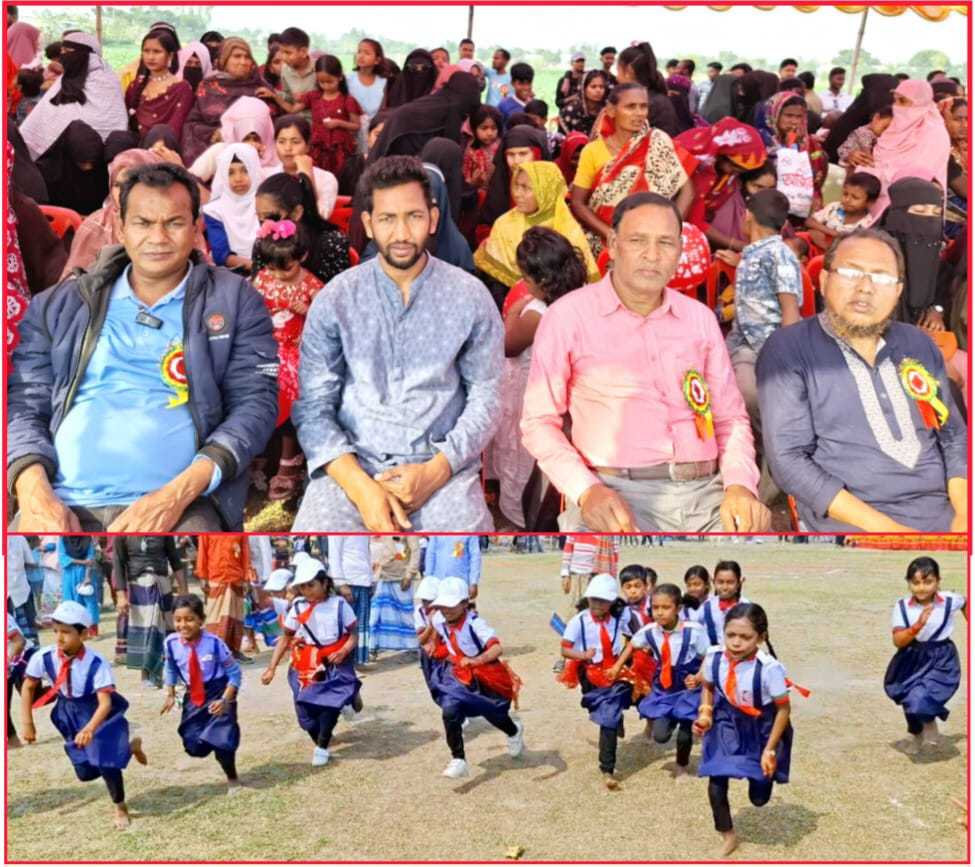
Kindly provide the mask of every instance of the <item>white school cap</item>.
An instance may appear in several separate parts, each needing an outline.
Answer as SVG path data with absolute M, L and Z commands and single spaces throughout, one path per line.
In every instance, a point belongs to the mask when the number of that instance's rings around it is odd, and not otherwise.
M 310 554 L 306 551 L 302 550 L 295 553 L 292 558 L 292 564 L 296 566 L 303 560 L 310 558 Z
M 436 599 L 441 585 L 441 580 L 435 576 L 430 575 L 424 577 L 418 585 L 415 594 L 418 599 L 425 602 L 431 602 Z
M 440 583 L 436 597 L 432 604 L 435 607 L 453 607 L 458 605 L 469 598 L 469 592 L 467 584 L 464 579 L 456 577 L 445 577 Z
M 92 627 L 93 623 L 92 617 L 86 608 L 78 602 L 70 601 L 62 601 L 55 609 L 52 615 L 52 620 L 62 624 L 71 625 L 79 624 L 87 628 Z
M 620 595 L 618 583 L 614 577 L 606 573 L 602 573 L 593 576 L 590 580 L 583 595 L 587 598 L 592 598 L 604 600 L 610 602 L 615 601 Z
M 296 586 L 312 581 L 321 573 L 326 571 L 325 566 L 318 560 L 313 558 L 309 555 L 297 562 L 295 573 L 292 584 Z
M 292 579 L 292 572 L 285 568 L 281 568 L 273 570 L 262 588 L 268 592 L 279 592 L 285 590 Z

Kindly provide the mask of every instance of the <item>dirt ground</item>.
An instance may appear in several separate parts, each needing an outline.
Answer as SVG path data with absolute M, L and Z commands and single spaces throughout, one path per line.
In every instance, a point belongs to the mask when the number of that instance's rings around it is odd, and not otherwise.
M 131 765 L 125 777 L 134 823 L 124 834 L 110 830 L 111 807 L 102 783 L 77 783 L 45 711 L 38 712 L 39 743 L 8 753 L 8 857 L 12 859 L 217 859 L 326 860 L 351 859 L 501 859 L 509 847 L 524 846 L 524 859 L 697 860 L 713 858 L 717 845 L 703 779 L 672 780 L 673 748 L 650 745 L 633 710 L 629 715 L 618 767 L 625 789 L 615 794 L 601 788 L 596 765 L 597 730 L 579 706 L 579 696 L 556 683 L 551 670 L 558 642 L 547 623 L 553 610 L 567 614 L 557 579 L 558 554 L 487 556 L 478 608 L 499 633 L 512 665 L 525 681 L 520 715 L 526 726 L 526 753 L 519 761 L 508 758 L 503 735 L 477 719 L 466 732 L 472 777 L 452 782 L 439 775 L 449 758 L 439 717 L 412 656 L 388 653 L 363 674 L 367 721 L 339 724 L 329 767 L 310 768 L 311 743 L 295 722 L 283 668 L 270 688 L 257 681 L 268 653 L 247 669 L 239 706 L 244 738 L 237 762 L 247 790 L 227 798 L 214 760 L 192 760 L 180 749 L 175 715 L 160 719 L 161 693 L 141 689 L 133 672 L 116 671 L 120 689 L 131 702 L 132 733 L 143 736 L 151 765 Z M 901 713 L 883 694 L 882 677 L 891 654 L 889 616 L 913 552 L 872 552 L 822 545 L 700 543 L 624 549 L 620 561 L 653 565 L 664 580 L 679 580 L 688 565 L 737 558 L 747 574 L 746 595 L 767 607 L 776 651 L 795 681 L 813 690 L 810 699 L 794 698 L 795 746 L 790 784 L 776 788 L 769 806 L 750 807 L 742 783 L 732 783 L 731 800 L 744 860 L 836 859 L 963 860 L 967 838 L 951 798 L 966 799 L 967 713 L 965 689 L 956 694 L 940 747 L 916 760 L 900 751 L 905 733 Z M 947 589 L 966 590 L 964 554 L 938 554 Z M 111 657 L 113 614 L 95 647 Z M 955 630 L 967 680 L 966 629 Z

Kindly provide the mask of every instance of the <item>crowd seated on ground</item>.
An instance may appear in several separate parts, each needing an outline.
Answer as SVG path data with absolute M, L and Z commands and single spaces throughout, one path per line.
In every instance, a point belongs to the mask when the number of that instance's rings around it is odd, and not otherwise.
M 354 57 L 338 57 L 296 25 L 270 35 L 265 46 L 211 31 L 197 38 L 159 20 L 148 29 L 130 65 L 113 72 L 95 35 L 71 29 L 45 45 L 38 30 L 13 29 L 7 61 L 7 244 L 8 470 L 16 513 L 7 517 L 24 532 L 265 530 L 478 531 L 490 529 L 644 531 L 804 529 L 831 532 L 957 531 L 967 527 L 968 99 L 961 85 L 947 76 L 865 75 L 847 94 L 845 68 L 833 68 L 824 91 L 789 57 L 776 72 L 679 60 L 664 73 L 649 42 L 573 56 L 554 93 L 538 93 L 534 67 L 498 46 L 483 63 L 469 39 L 460 57 L 418 46 L 397 64 L 374 38 L 361 39 Z

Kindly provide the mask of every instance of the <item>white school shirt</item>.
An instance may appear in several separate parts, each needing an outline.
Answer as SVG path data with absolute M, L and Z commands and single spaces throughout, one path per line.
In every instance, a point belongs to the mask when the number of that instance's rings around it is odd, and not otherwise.
M 466 657 L 474 657 L 480 655 L 491 645 L 499 643 L 495 632 L 482 617 L 478 616 L 475 612 L 469 611 L 466 615 L 463 623 L 456 633 L 457 644 L 462 652 Z M 450 638 L 451 627 L 440 610 L 433 615 L 432 621 L 434 628 L 443 640 L 451 656 L 457 656 Z
M 333 595 L 316 605 L 305 625 L 299 623 L 298 617 L 305 612 L 311 603 L 303 597 L 296 597 L 284 618 L 284 628 L 295 633 L 296 637 L 308 643 L 326 646 L 335 643 L 343 636 L 349 634 L 358 622 L 351 606 L 341 596 Z
M 586 609 L 574 616 L 567 625 L 562 637 L 563 642 L 571 642 L 573 651 L 582 652 L 593 647 L 597 651 L 591 661 L 597 664 L 603 662 L 602 644 L 600 638 L 600 625 L 593 620 L 591 613 Z M 613 618 L 610 614 L 604 624 L 612 641 L 613 655 L 618 656 L 622 651 L 625 643 L 624 639 L 630 637 L 632 633 L 629 625 L 630 611 L 624 611 L 619 618 Z
M 271 602 L 274 610 L 277 616 L 282 619 L 287 616 L 287 614 L 291 606 L 287 599 L 274 597 L 271 597 Z
M 34 646 L 34 642 L 24 636 L 14 617 L 7 613 L 7 652 L 8 660 L 12 658 L 12 652 L 10 642 L 13 635 L 21 635 L 25 642 L 24 651 Z
M 652 647 L 650 639 L 651 636 L 658 651 L 653 654 L 658 660 L 663 647 L 665 633 L 669 636 L 671 651 L 671 660 L 673 665 L 677 665 L 684 639 L 683 632 L 690 630 L 690 636 L 689 653 L 698 658 L 704 657 L 708 651 L 710 644 L 705 628 L 696 623 L 679 623 L 676 628 L 668 633 L 658 623 L 651 623 L 641 628 L 632 638 L 632 645 L 636 648 L 648 649 Z
M 964 595 L 950 591 L 941 591 L 936 596 L 932 613 L 923 629 L 915 636 L 915 640 L 922 643 L 934 640 L 942 640 L 950 638 L 953 632 L 955 616 L 966 606 L 967 601 Z M 896 630 L 912 627 L 920 617 L 924 607 L 913 600 L 913 595 L 908 595 L 899 600 L 892 611 L 892 628 Z M 951 601 L 950 612 L 947 602 Z
M 96 659 L 101 662 L 94 676 L 93 692 L 114 688 L 114 680 L 110 663 L 103 656 L 86 646 L 80 655 L 71 663 L 68 680 L 60 687 L 59 694 L 76 698 L 87 695 L 84 690 L 89 671 Z M 43 661 L 46 655 L 51 654 L 55 678 L 60 671 L 62 661 L 58 656 L 57 646 L 51 645 L 33 654 L 26 667 L 25 675 L 40 680 L 48 675 Z
M 358 587 L 371 587 L 373 583 L 373 573 L 371 565 L 370 540 L 369 535 L 330 535 L 328 539 L 328 556 L 329 574 L 337 584 L 345 584 Z
M 429 615 L 424 611 L 422 603 L 418 602 L 414 608 L 413 619 L 415 629 L 418 633 L 426 629 L 432 619 L 431 615 Z
M 789 690 L 786 681 L 786 669 L 776 658 L 761 650 L 751 659 L 739 662 L 736 668 L 736 689 L 735 702 L 740 705 L 754 707 L 754 671 L 757 660 L 762 662 L 761 683 L 761 706 L 767 705 L 788 695 Z M 712 677 L 715 654 L 721 656 L 719 667 L 720 690 L 723 695 L 729 669 L 729 662 L 723 646 L 716 646 L 709 649 L 701 669 L 705 683 L 714 686 Z
M 715 644 L 721 644 L 723 640 L 723 635 L 726 612 L 721 610 L 719 596 L 712 594 L 695 610 L 689 612 L 689 620 L 701 624 L 709 638 Z M 705 610 L 710 610 L 715 628 L 715 636 L 710 636 L 707 629 Z M 742 604 L 751 601 L 742 595 L 734 604 Z
M 10 535 L 8 539 L 7 558 L 7 594 L 15 608 L 24 605 L 32 593 L 27 575 L 27 565 L 34 563 L 33 554 L 24 536 Z

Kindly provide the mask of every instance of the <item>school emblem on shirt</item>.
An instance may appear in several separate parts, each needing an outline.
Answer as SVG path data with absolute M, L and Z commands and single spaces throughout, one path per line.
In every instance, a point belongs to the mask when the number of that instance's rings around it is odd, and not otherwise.
M 703 377 L 698 371 L 691 369 L 685 374 L 683 382 L 683 393 L 686 401 L 695 415 L 695 423 L 699 438 L 705 440 L 714 436 L 713 419 L 709 389 Z
M 175 392 L 167 404 L 167 408 L 173 408 L 188 402 L 188 378 L 186 374 L 184 354 L 182 343 L 175 343 L 164 356 L 161 363 L 161 376 L 164 383 Z
M 899 375 L 902 386 L 906 392 L 916 403 L 926 427 L 937 430 L 948 420 L 949 411 L 945 404 L 938 398 L 938 382 L 917 359 L 906 358 L 899 364 Z
M 226 323 L 225 317 L 219 313 L 214 313 L 207 317 L 206 322 L 207 329 L 212 333 L 219 333 L 224 330 Z

